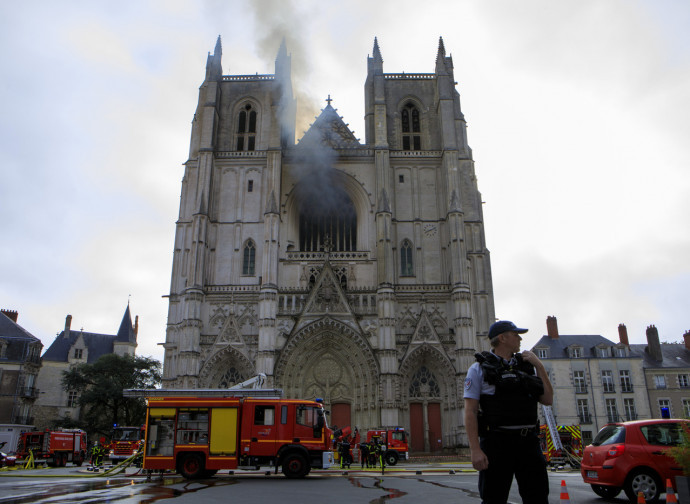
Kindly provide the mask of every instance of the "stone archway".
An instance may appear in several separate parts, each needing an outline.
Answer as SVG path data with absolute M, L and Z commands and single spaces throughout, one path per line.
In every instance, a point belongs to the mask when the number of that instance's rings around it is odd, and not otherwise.
M 213 353 L 202 365 L 199 375 L 199 388 L 228 388 L 233 385 L 251 378 L 256 375 L 256 369 L 249 359 L 242 352 L 229 345 Z
M 277 360 L 274 370 L 275 386 L 283 389 L 286 397 L 322 398 L 328 410 L 334 404 L 349 404 L 351 415 L 350 421 L 353 425 L 368 426 L 376 426 L 379 421 L 378 399 L 379 395 L 378 384 L 379 371 L 377 362 L 371 347 L 362 335 L 344 322 L 328 317 L 324 317 L 300 329 L 289 339 Z
M 446 435 L 454 426 L 459 402 L 454 368 L 445 354 L 433 346 L 424 344 L 413 351 L 405 360 L 400 368 L 402 387 L 402 403 L 406 405 L 410 438 L 410 451 L 434 452 L 442 450 L 447 443 Z

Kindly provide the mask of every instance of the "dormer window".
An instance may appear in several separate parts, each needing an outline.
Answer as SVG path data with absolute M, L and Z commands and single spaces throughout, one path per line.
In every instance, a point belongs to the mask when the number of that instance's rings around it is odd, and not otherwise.
M 570 358 L 582 358 L 582 348 L 580 347 L 571 347 L 570 350 Z
M 608 347 L 598 347 L 597 350 L 597 356 L 600 358 L 607 358 L 610 356 L 610 352 Z
M 83 349 L 77 348 L 75 348 L 74 351 L 74 359 L 82 359 L 83 357 Z
M 246 104 L 244 109 L 240 111 L 238 119 L 237 140 L 237 151 L 255 151 L 256 132 L 257 113 L 253 108 L 251 104 Z
M 545 348 L 537 348 L 536 351 L 537 357 L 540 359 L 544 359 L 548 358 L 548 350 Z
M 419 110 L 413 104 L 408 102 L 403 108 L 401 112 L 402 149 L 407 151 L 414 150 L 421 150 L 421 136 L 420 117 Z

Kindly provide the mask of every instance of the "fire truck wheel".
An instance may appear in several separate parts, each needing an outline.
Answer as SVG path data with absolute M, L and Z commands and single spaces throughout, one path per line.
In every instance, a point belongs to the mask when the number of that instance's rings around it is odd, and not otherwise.
M 204 473 L 205 473 L 203 460 L 200 455 L 192 453 L 192 454 L 183 455 L 179 463 L 178 472 L 187 479 L 197 479 L 203 477 Z
M 282 465 L 282 473 L 288 478 L 298 478 L 306 476 L 310 469 L 304 456 L 297 453 L 286 455 Z
M 390 451 L 385 454 L 385 461 L 387 465 L 392 466 L 393 466 L 397 464 L 398 458 L 397 453 L 393 452 L 394 451 Z
M 56 454 L 56 458 L 57 466 L 60 467 L 65 467 L 67 462 L 67 454 L 63 453 L 58 453 L 60 454 Z
M 78 457 L 74 462 L 77 466 L 82 466 L 83 463 L 86 457 L 86 455 L 84 451 L 81 451 Z

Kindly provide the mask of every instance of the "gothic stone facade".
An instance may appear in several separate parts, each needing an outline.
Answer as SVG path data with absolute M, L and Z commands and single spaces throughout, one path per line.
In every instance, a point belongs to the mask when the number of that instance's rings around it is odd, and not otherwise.
M 164 388 L 225 388 L 263 372 L 269 385 L 283 389 L 287 397 L 323 397 L 331 414 L 330 425 L 367 427 L 403 425 L 410 431 L 413 451 L 435 451 L 464 443 L 462 383 L 475 351 L 488 348 L 487 332 L 494 315 L 490 261 L 485 242 L 481 200 L 450 58 L 440 40 L 434 74 L 384 74 L 381 52 L 376 40 L 365 83 L 366 143 L 360 143 L 329 102 L 299 142 L 295 143 L 296 106 L 291 85 L 291 59 L 284 44 L 279 50 L 273 75 L 222 75 L 220 38 L 208 63 L 192 127 L 190 154 L 185 166 L 176 232 L 164 361 Z

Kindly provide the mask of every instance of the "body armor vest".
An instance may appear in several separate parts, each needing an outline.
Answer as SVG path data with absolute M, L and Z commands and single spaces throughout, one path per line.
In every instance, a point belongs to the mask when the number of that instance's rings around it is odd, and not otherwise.
M 515 354 L 516 363 L 512 365 L 507 363 L 501 358 L 490 352 L 475 353 L 475 357 L 481 365 L 485 380 L 490 384 L 495 386 L 495 395 L 480 394 L 480 431 L 499 427 L 522 426 L 536 426 L 538 421 L 537 409 L 538 399 L 544 392 L 544 388 L 542 380 L 534 374 L 535 370 L 534 366 L 524 361 L 521 354 Z

